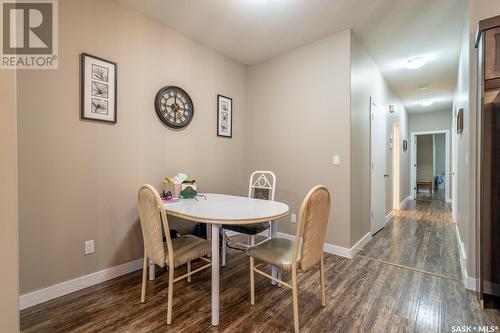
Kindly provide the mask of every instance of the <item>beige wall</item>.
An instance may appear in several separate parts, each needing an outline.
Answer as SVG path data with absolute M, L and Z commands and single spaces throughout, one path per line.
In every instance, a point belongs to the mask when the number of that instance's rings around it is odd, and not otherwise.
M 500 15 L 500 2 L 488 0 L 470 0 L 467 14 L 460 55 L 458 73 L 458 78 L 453 105 L 454 116 L 460 108 L 464 109 L 464 131 L 459 136 L 453 129 L 453 149 L 456 153 L 453 163 L 457 182 L 457 187 L 455 204 L 456 208 L 456 220 L 463 248 L 465 266 L 469 277 L 476 277 L 476 255 L 475 251 L 476 213 L 475 209 L 476 191 L 476 127 L 476 72 L 477 55 L 474 46 L 475 36 L 479 21 L 493 16 Z
M 297 213 L 301 202 L 310 187 L 319 183 L 326 185 L 333 194 L 332 214 L 327 232 L 327 243 L 350 248 L 370 230 L 369 221 L 369 129 L 370 95 L 385 105 L 394 104 L 398 113 L 388 117 L 388 131 L 392 130 L 392 122 L 401 122 L 402 140 L 407 138 L 408 126 L 406 113 L 399 100 L 391 91 L 384 80 L 380 71 L 371 58 L 363 49 L 351 31 L 347 30 L 289 52 L 249 68 L 248 97 L 249 123 L 249 167 L 271 169 L 279 175 L 277 199 L 289 203 L 292 213 Z M 408 157 L 402 153 L 401 201 L 408 196 Z M 295 226 L 286 219 L 280 225 L 280 231 L 293 235 Z M 388 183 L 387 206 L 392 210 L 392 180 Z M 332 165 L 333 154 L 339 154 L 341 159 L 340 168 Z M 390 166 L 391 157 L 389 149 L 387 155 Z
M 249 68 L 248 79 L 248 124 L 249 134 L 248 141 L 249 169 L 272 169 L 277 175 L 277 199 L 290 205 L 291 213 L 298 213 L 300 205 L 308 190 L 315 185 L 322 184 L 328 187 L 333 197 L 326 242 L 349 248 L 349 202 L 350 132 L 349 96 L 350 92 L 349 47 L 350 31 L 344 31 L 299 48 Z M 279 231 L 294 235 L 295 226 L 287 219 L 279 224 Z M 337 167 L 332 166 L 332 157 L 335 153 L 340 155 L 341 165 Z
M 452 123 L 452 114 L 451 110 L 445 110 L 441 111 L 433 112 L 415 113 L 409 114 L 409 132 L 421 132 L 442 130 L 446 130 L 451 131 Z
M 16 72 L 12 70 L 0 70 L 0 173 L 1 177 L 0 196 L 0 260 L 2 264 L 2 272 L 0 276 L 0 332 L 19 332 L 19 269 L 18 246 L 18 195 L 17 162 L 17 134 L 16 101 L 15 89 L 16 85 Z
M 429 180 L 433 181 L 433 135 L 418 135 L 417 138 L 417 181 L 424 180 Z
M 182 171 L 196 178 L 202 191 L 211 191 L 244 194 L 249 174 L 245 173 L 246 107 L 246 87 L 247 71 L 245 67 L 197 43 L 136 11 L 110 0 L 76 1 L 59 1 L 59 70 L 25 71 L 18 75 L 19 129 L 20 245 L 21 291 L 25 293 L 139 258 L 142 254 L 142 241 L 136 208 L 136 192 L 141 184 L 150 183 L 158 188 L 163 177 Z M 118 62 L 118 123 L 114 125 L 79 120 L 79 55 L 82 51 Z M 166 128 L 157 118 L 153 105 L 155 94 L 162 86 L 174 84 L 184 88 L 194 100 L 195 114 L 192 122 L 185 130 L 176 131 Z M 232 139 L 216 137 L 216 97 L 218 93 L 233 97 L 234 126 Z M 83 256 L 84 240 L 95 239 L 96 254 Z
M 351 157 L 350 198 L 351 202 L 350 211 L 351 216 L 350 233 L 350 241 L 352 246 L 370 230 L 369 216 L 370 212 L 370 97 L 376 103 L 388 108 L 388 105 L 394 105 L 396 112 L 392 114 L 387 113 L 387 127 L 386 140 L 388 144 L 393 130 L 393 123 L 400 123 L 400 129 L 400 185 L 399 202 L 403 201 L 409 194 L 409 153 L 402 151 L 402 140 L 408 140 L 408 116 L 400 100 L 392 91 L 385 81 L 378 67 L 363 47 L 354 34 L 352 34 L 351 45 L 351 122 L 350 147 Z M 393 180 L 391 176 L 386 182 L 386 215 L 393 209 Z M 392 176 L 392 151 L 387 143 L 386 158 L 387 170 Z

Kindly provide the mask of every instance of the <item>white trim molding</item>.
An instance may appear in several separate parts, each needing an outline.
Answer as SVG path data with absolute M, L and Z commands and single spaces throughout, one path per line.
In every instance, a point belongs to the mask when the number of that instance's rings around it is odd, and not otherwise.
M 372 238 L 371 233 L 368 233 L 360 239 L 353 247 L 349 248 L 339 246 L 327 243 L 324 243 L 323 250 L 324 252 L 348 258 L 354 257 Z M 284 233 L 278 232 L 277 235 L 278 237 L 288 239 L 293 241 L 295 240 L 295 236 Z
M 404 199 L 400 204 L 399 210 L 400 208 L 400 210 L 404 208 L 408 202 L 412 200 L 414 198 L 410 195 Z
M 465 249 L 464 244 L 461 239 L 460 234 L 458 227 L 458 224 L 455 223 L 457 237 L 457 241 L 459 249 L 460 257 L 461 273 L 462 271 L 463 282 L 466 289 L 473 291 L 477 291 L 477 279 L 472 277 L 468 277 L 467 266 L 467 257 Z
M 20 295 L 19 302 L 20 310 L 45 302 L 70 293 L 98 284 L 106 281 L 129 273 L 141 269 L 143 264 L 143 257 L 129 262 L 80 277 L 38 290 L 26 294 Z
M 385 224 L 389 223 L 390 221 L 393 217 L 393 212 L 391 209 L 391 212 L 385 216 Z

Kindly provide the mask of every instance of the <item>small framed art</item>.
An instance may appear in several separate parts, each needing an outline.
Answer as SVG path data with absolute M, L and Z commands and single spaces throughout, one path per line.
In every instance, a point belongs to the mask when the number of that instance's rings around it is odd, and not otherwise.
M 117 95 L 117 64 L 113 62 L 94 56 L 82 52 L 81 57 L 81 119 L 92 120 L 113 123 L 117 123 L 117 105 L 116 101 Z
M 464 124 L 464 112 L 463 108 L 460 108 L 457 113 L 457 133 L 460 134 L 463 132 Z
M 220 95 L 217 95 L 217 136 L 232 138 L 232 122 L 233 118 L 232 111 L 232 98 Z

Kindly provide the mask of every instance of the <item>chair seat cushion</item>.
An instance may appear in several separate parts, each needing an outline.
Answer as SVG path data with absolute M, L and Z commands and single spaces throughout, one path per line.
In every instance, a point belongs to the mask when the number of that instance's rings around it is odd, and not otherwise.
M 172 239 L 172 243 L 174 255 L 174 268 L 184 264 L 188 262 L 210 254 L 211 252 L 211 245 L 209 241 L 192 235 L 184 235 L 174 239 Z M 166 264 L 170 267 L 169 259 L 167 254 L 166 259 Z M 167 246 L 165 242 L 165 249 L 168 254 Z
M 249 249 L 249 255 L 256 259 L 272 265 L 277 267 L 287 272 L 291 271 L 292 266 L 293 250 L 294 242 L 290 240 L 281 238 L 274 238 L 260 245 L 253 247 Z M 298 255 L 297 262 L 298 263 L 300 259 Z
M 228 225 L 224 226 L 225 229 L 248 235 L 255 235 L 260 233 L 263 231 L 267 230 L 270 226 L 269 222 L 262 222 L 264 223 L 250 224 L 232 225 Z

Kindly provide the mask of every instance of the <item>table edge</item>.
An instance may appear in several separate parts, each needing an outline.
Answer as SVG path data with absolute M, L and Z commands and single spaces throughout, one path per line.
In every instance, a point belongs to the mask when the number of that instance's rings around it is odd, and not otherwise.
M 231 225 L 234 224 L 254 224 L 264 222 L 272 221 L 280 218 L 285 216 L 289 213 L 289 209 L 285 212 L 275 215 L 252 219 L 211 219 L 198 217 L 186 214 L 180 213 L 166 209 L 167 216 L 169 215 L 185 219 L 190 221 L 211 224 Z

